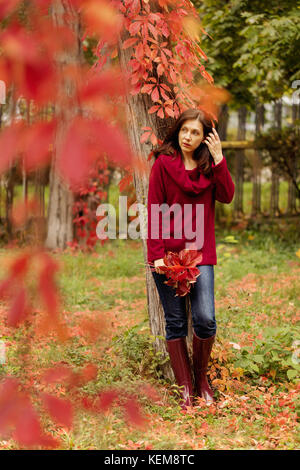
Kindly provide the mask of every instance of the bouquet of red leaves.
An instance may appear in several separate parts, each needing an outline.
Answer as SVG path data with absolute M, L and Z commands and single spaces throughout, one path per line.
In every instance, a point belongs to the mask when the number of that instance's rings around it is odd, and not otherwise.
M 176 290 L 176 296 L 186 296 L 190 291 L 191 285 L 196 282 L 197 277 L 201 274 L 196 266 L 202 262 L 202 253 L 196 250 L 183 249 L 178 253 L 168 251 L 163 259 L 165 266 L 159 266 L 159 270 L 165 274 L 169 279 L 164 283 L 175 288 Z

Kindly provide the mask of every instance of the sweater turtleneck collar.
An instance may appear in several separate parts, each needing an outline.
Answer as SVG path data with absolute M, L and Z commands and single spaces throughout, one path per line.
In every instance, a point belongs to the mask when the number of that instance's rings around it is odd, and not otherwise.
M 179 187 L 187 194 L 192 196 L 196 196 L 200 194 L 212 184 L 212 181 L 202 174 L 197 167 L 190 171 L 185 169 L 184 163 L 181 156 L 180 152 L 176 151 L 174 155 L 160 155 L 161 162 L 165 170 L 168 174 Z

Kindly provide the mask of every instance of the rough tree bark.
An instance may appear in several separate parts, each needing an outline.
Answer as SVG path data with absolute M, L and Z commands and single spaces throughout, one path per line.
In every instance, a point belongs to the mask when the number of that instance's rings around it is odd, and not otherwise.
M 227 132 L 229 117 L 229 111 L 228 106 L 226 103 L 221 106 L 220 111 L 218 118 L 218 123 L 216 127 L 216 129 L 220 137 L 220 140 L 223 141 L 227 140 Z
M 278 171 L 275 164 L 272 164 L 271 170 L 272 170 L 271 184 L 270 205 L 270 212 L 272 216 L 277 216 L 280 214 L 279 207 L 279 181 L 280 183 Z M 274 102 L 274 124 L 277 129 L 281 129 L 282 125 L 282 99 L 279 99 Z
M 74 197 L 67 184 L 62 180 L 57 171 L 57 156 L 65 130 L 67 125 L 74 116 L 79 113 L 79 107 L 76 102 L 76 97 L 74 97 L 74 107 L 55 105 L 55 113 L 58 119 L 58 125 L 54 144 L 50 175 L 50 190 L 48 212 L 46 246 L 48 249 L 65 248 L 67 243 L 73 241 L 73 216 L 72 212 Z M 64 67 L 70 64 L 81 64 L 83 59 L 81 43 L 79 39 L 82 35 L 79 13 L 70 0 L 58 0 L 54 2 L 51 13 L 54 25 L 59 26 L 68 26 L 74 33 L 74 45 L 57 58 L 57 66 L 61 74 L 61 87 L 60 92 L 61 96 L 69 97 L 73 96 L 74 84 L 62 76 Z

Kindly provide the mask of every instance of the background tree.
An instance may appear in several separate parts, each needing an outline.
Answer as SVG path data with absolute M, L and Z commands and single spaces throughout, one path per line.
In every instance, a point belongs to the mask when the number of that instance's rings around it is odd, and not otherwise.
M 69 66 L 78 67 L 83 63 L 82 44 L 78 40 L 82 35 L 79 13 L 74 7 L 71 2 L 64 2 L 57 0 L 51 6 L 51 14 L 53 18 L 54 25 L 58 27 L 68 27 L 74 34 L 74 39 L 72 45 L 57 58 L 57 66 L 60 77 L 61 88 L 59 91 L 61 99 L 55 106 L 55 115 L 58 124 L 56 131 L 53 156 L 51 161 L 50 186 L 49 190 L 50 194 L 49 200 L 46 247 L 51 249 L 56 248 L 65 248 L 68 242 L 72 242 L 74 237 L 73 216 L 73 212 L 74 198 L 73 193 L 59 174 L 57 162 L 57 152 L 62 144 L 62 137 L 65 134 L 68 123 L 77 115 L 81 112 L 76 93 L 77 91 L 69 77 L 64 75 L 66 70 Z M 70 104 L 66 106 L 64 104 L 64 99 L 70 100 Z
M 204 0 L 200 2 L 195 0 L 194 3 L 198 10 L 204 27 L 208 34 L 203 39 L 203 45 L 210 59 L 206 69 L 212 73 L 217 84 L 224 86 L 232 95 L 230 108 L 238 111 L 238 123 L 237 140 L 244 140 L 246 133 L 247 112 L 251 110 L 256 112 L 256 136 L 264 128 L 264 103 L 274 101 L 274 127 L 281 127 L 281 98 L 284 93 L 292 94 L 292 84 L 299 76 L 299 10 L 294 2 L 289 0 L 283 4 L 275 0 L 264 2 L 241 0 L 233 0 L 225 3 L 217 0 Z M 253 169 L 253 205 L 252 212 L 253 216 L 260 212 L 260 193 L 261 189 L 260 176 L 261 158 L 258 150 L 252 157 L 248 153 Z M 242 191 L 244 168 L 244 150 L 236 152 L 235 174 L 237 182 L 235 202 L 235 210 L 237 214 L 242 214 Z M 278 214 L 279 181 L 278 166 L 272 162 L 271 214 Z M 228 111 L 226 103 L 219 121 L 222 138 L 226 139 L 226 127 L 228 120 Z M 294 186 L 290 180 L 289 199 L 289 207 L 295 207 L 293 199 L 295 195 Z M 294 112 L 294 122 L 297 117 Z

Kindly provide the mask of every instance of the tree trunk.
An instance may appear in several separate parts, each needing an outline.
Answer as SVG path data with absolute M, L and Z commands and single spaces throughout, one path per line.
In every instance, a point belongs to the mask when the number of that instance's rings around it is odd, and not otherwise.
M 234 209 L 236 217 L 240 217 L 243 216 L 243 194 L 244 172 L 244 167 L 245 153 L 243 149 L 237 149 L 235 157 L 235 171 L 236 181 Z M 246 106 L 241 106 L 238 111 L 238 123 L 237 140 L 240 141 L 246 140 L 246 128 L 247 110 Z
M 74 198 L 72 191 L 59 175 L 57 171 L 57 157 L 67 125 L 79 111 L 79 107 L 74 96 L 74 105 L 72 106 L 62 106 L 56 105 L 55 112 L 58 119 L 58 125 L 54 145 L 50 175 L 49 201 L 48 212 L 46 247 L 50 249 L 65 248 L 67 243 L 72 241 L 74 233 L 73 220 L 73 213 L 72 213 Z M 57 66 L 60 73 L 61 84 L 60 93 L 61 99 L 60 103 L 63 102 L 62 96 L 69 97 L 74 95 L 74 84 L 63 76 L 64 67 L 70 64 L 76 65 L 82 63 L 82 52 L 81 43 L 79 38 L 82 36 L 79 13 L 69 0 L 56 0 L 53 5 L 51 13 L 52 13 L 53 22 L 55 26 L 66 26 L 73 31 L 76 39 L 72 47 L 58 57 L 57 62 Z
M 288 201 L 287 214 L 291 214 L 292 215 L 297 213 L 296 196 L 296 189 L 292 179 L 289 179 L 288 190 Z M 292 121 L 294 126 L 296 126 L 296 121 L 300 118 L 299 114 L 299 105 L 298 105 L 294 103 L 292 105 Z M 294 174 L 294 175 L 295 180 L 297 176 L 296 173 L 297 164 L 294 161 L 292 170 Z
M 258 149 L 255 153 L 255 158 L 253 162 L 253 179 L 252 202 L 252 218 L 261 213 L 261 169 L 262 165 L 260 152 Z M 257 98 L 256 107 L 255 121 L 256 129 L 256 136 L 261 131 L 264 125 L 264 104 L 259 102 Z
M 13 229 L 11 217 L 12 210 L 13 206 L 14 192 L 14 187 L 16 172 L 15 166 L 11 161 L 9 168 L 3 178 L 3 182 L 5 190 L 5 206 L 6 228 L 7 234 L 9 239 L 12 239 L 13 235 Z M 9 125 L 13 123 L 15 118 L 16 112 L 17 101 L 15 95 L 15 89 L 13 85 L 8 96 L 8 104 L 6 112 L 7 114 L 7 120 Z
M 271 168 L 272 172 L 271 183 L 270 206 L 270 212 L 272 216 L 277 216 L 280 214 L 279 205 L 279 176 L 278 171 L 275 164 L 273 162 Z M 277 129 L 281 129 L 282 125 L 282 99 L 277 99 L 274 104 L 274 124 Z
M 228 105 L 224 103 L 221 107 L 220 112 L 218 118 L 217 131 L 220 137 L 220 140 L 223 141 L 227 140 L 227 130 L 229 118 L 229 114 Z
M 23 202 L 27 204 L 28 196 L 28 179 L 24 163 L 24 159 L 22 159 L 22 194 Z M 26 113 L 27 125 L 30 126 L 31 122 L 31 100 L 29 99 L 25 101 Z
M 13 227 L 11 218 L 12 214 L 14 194 L 15 178 L 16 173 L 15 168 L 16 167 L 12 165 L 9 169 L 6 174 L 5 182 L 6 196 L 5 202 L 6 212 L 6 227 L 8 238 L 11 239 L 13 238 Z

